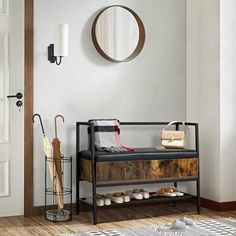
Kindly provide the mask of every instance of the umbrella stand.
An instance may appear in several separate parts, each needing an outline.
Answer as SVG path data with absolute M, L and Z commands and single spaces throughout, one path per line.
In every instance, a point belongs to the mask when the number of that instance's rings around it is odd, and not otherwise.
M 55 222 L 68 221 L 72 219 L 72 175 L 70 174 L 66 181 L 65 185 L 61 186 L 59 180 L 58 175 L 56 169 L 55 161 L 53 157 L 47 158 L 49 157 L 45 156 L 45 219 Z M 63 156 L 61 160 L 62 167 L 63 171 L 63 180 L 64 178 L 64 173 L 68 172 L 68 175 L 72 170 L 72 157 L 65 157 Z M 64 209 L 63 201 L 65 196 L 68 204 Z M 58 193 L 57 189 L 60 189 L 61 187 L 62 191 Z M 53 183 L 53 185 L 49 184 L 49 182 Z M 54 204 L 57 202 L 58 206 Z M 49 179 L 50 181 L 46 181 Z
M 36 113 L 37 114 L 34 114 L 32 118 L 33 124 L 35 121 L 35 120 L 36 115 L 39 119 L 43 136 L 42 138 L 43 148 L 44 153 L 47 158 L 52 158 L 52 147 L 45 133 L 41 117 L 40 115 Z M 54 174 L 56 168 L 55 167 L 55 163 L 53 162 L 49 162 L 48 165 L 49 170 L 50 174 L 51 183 L 54 191 L 58 192 L 62 192 L 62 186 L 60 181 L 57 181 L 55 186 L 54 185 L 54 180 L 55 172 Z M 63 209 L 63 199 L 61 195 L 57 195 L 58 208 L 61 209 Z M 56 174 L 56 179 L 59 180 L 59 178 Z M 53 188 L 55 187 L 55 189 Z

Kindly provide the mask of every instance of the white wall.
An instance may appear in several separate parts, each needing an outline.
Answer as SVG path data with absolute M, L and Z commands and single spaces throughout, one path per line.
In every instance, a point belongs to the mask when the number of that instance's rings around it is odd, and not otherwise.
M 206 198 L 221 202 L 236 201 L 236 189 L 234 188 L 236 175 L 235 168 L 235 162 L 236 148 L 234 142 L 236 138 L 236 123 L 235 125 L 236 111 L 235 103 L 236 97 L 236 82 L 235 78 L 236 74 L 235 64 L 236 58 L 236 48 L 235 44 L 236 38 L 236 0 L 197 0 L 193 1 L 189 0 L 187 3 L 187 119 L 192 119 L 200 122 L 201 174 L 201 195 Z
M 236 38 L 236 0 L 220 0 L 220 13 L 221 17 L 220 24 L 220 38 L 221 42 L 220 51 L 221 58 L 220 63 L 220 74 L 221 78 L 220 83 L 220 104 L 221 108 L 220 117 L 221 129 L 220 127 L 221 137 L 221 201 L 236 201 L 236 189 L 231 186 L 235 186 L 235 182 L 236 176 L 235 166 L 236 146 L 234 141 L 236 138 L 236 108 L 235 104 L 236 98 L 236 69 L 235 65 L 236 59 L 236 44 L 235 46 Z
M 51 137 L 53 137 L 53 119 L 56 114 L 63 114 L 65 118 L 65 124 L 60 124 L 59 135 L 62 141 L 63 153 L 73 156 L 73 160 L 75 165 L 75 121 L 86 121 L 92 118 L 118 118 L 123 121 L 143 121 L 184 120 L 186 113 L 186 9 L 186 0 L 180 0 L 79 0 L 36 0 L 34 8 L 35 12 L 35 82 L 34 87 L 35 97 L 34 110 L 42 115 L 47 133 Z M 139 56 L 130 62 L 120 63 L 111 63 L 102 58 L 94 48 L 91 38 L 91 27 L 96 14 L 103 8 L 113 4 L 120 4 L 130 7 L 141 17 L 146 29 L 146 40 L 143 50 Z M 47 61 L 46 48 L 53 40 L 53 27 L 59 23 L 69 23 L 69 57 L 64 59 L 62 65 L 58 66 L 51 64 Z M 34 134 L 34 205 L 44 205 L 44 161 L 41 146 L 39 125 L 35 123 Z M 138 128 L 139 134 L 129 129 L 123 136 L 123 143 L 132 146 L 152 146 L 158 143 L 159 132 Z M 88 194 L 88 186 L 84 185 L 83 189 L 84 195 Z M 73 181 L 75 187 L 75 169 L 74 167 Z M 85 147 L 86 139 L 82 142 Z
M 187 120 L 193 120 L 200 123 L 200 161 L 201 179 L 201 196 L 205 198 L 211 199 L 216 201 L 220 201 L 220 185 L 221 177 L 220 166 L 221 162 L 220 155 L 220 63 L 220 30 L 219 26 L 220 22 L 219 5 L 219 0 L 188 0 L 187 3 Z

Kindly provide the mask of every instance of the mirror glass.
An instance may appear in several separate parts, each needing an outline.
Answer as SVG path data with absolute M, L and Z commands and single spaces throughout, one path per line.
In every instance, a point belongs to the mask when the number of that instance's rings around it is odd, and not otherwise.
M 102 56 L 111 61 L 126 61 L 131 59 L 135 57 L 141 50 L 143 46 L 145 36 L 144 29 L 143 25 L 139 17 L 132 10 L 122 6 L 111 6 L 100 12 L 94 22 L 92 35 L 95 46 Z

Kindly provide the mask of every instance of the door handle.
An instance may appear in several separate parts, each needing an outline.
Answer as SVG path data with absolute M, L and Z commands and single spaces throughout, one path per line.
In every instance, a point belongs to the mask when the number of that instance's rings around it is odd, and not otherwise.
M 8 95 L 7 98 L 14 98 L 21 99 L 23 96 L 23 94 L 19 92 L 20 93 L 18 93 L 15 95 Z

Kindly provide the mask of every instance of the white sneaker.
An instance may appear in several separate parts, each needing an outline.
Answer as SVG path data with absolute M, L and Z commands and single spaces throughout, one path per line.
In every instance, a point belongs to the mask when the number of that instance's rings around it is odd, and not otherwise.
M 98 195 L 97 193 L 96 198 L 101 200 L 105 203 L 102 204 L 106 206 L 111 205 L 111 200 L 107 198 L 103 195 L 99 194 Z
M 127 195 L 123 192 L 117 192 L 113 194 L 113 196 L 118 197 L 123 197 L 123 201 L 126 202 L 130 202 L 130 196 Z
M 106 206 L 111 205 L 111 199 L 105 198 L 104 203 Z
M 137 200 L 142 200 L 143 198 L 143 194 L 141 193 L 136 193 L 131 190 L 126 190 L 126 192 L 125 192 L 127 196 L 130 196 L 130 198 L 133 198 Z
M 149 199 L 150 197 L 150 196 L 149 192 L 145 191 L 142 189 L 135 189 L 134 188 L 133 193 L 141 193 L 142 194 L 144 199 Z
M 99 206 L 104 206 L 104 200 L 102 199 L 97 199 L 96 197 L 96 205 Z M 85 200 L 87 203 L 92 205 L 93 203 L 93 198 L 91 197 L 86 197 L 86 200 Z
M 96 205 L 99 206 L 104 206 L 104 200 L 102 199 L 96 199 Z

